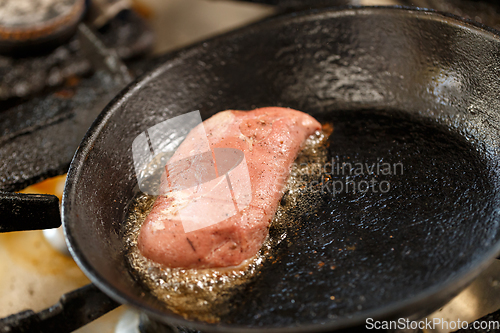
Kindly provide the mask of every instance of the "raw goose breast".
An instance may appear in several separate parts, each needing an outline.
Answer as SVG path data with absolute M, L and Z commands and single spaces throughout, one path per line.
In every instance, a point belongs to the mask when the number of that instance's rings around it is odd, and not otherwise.
M 316 131 L 321 129 L 320 123 L 305 113 L 287 108 L 268 107 L 247 111 L 224 111 L 216 114 L 192 130 L 169 161 L 162 176 L 159 195 L 141 229 L 138 244 L 141 253 L 149 259 L 169 267 L 200 268 L 236 266 L 257 254 L 268 234 L 269 225 L 276 211 L 291 165 L 297 156 L 303 142 Z

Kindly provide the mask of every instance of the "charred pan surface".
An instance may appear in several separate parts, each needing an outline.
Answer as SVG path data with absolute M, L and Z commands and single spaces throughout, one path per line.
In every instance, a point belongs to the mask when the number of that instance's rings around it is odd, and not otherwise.
M 325 322 L 354 312 L 377 307 L 381 303 L 387 303 L 409 298 L 436 281 L 445 280 L 450 270 L 473 257 L 475 252 L 487 246 L 496 227 L 493 220 L 483 229 L 475 228 L 477 221 L 492 215 L 495 208 L 490 201 L 492 190 L 487 163 L 464 139 L 433 123 L 396 112 L 371 111 L 339 112 L 332 116 L 336 129 L 330 137 L 329 160 L 334 161 L 333 173 L 329 167 L 323 178 L 330 186 L 317 188 L 321 193 L 318 214 L 301 213 L 296 216 L 297 223 L 289 230 L 287 240 L 279 245 L 276 261 L 265 262 L 259 277 L 231 300 L 236 307 L 221 320 L 236 324 L 252 322 L 257 326 L 280 326 Z M 383 193 L 375 186 L 366 191 L 351 187 L 340 191 L 339 184 L 370 182 L 372 178 L 390 183 L 389 191 Z M 377 171 L 377 163 L 402 164 L 402 169 Z M 481 241 L 472 243 L 459 235 L 467 235 Z M 375 167 L 371 171 L 366 168 L 361 171 L 356 163 Z M 448 242 L 454 243 L 458 252 L 449 252 Z M 337 193 L 329 192 L 333 184 L 337 184 Z

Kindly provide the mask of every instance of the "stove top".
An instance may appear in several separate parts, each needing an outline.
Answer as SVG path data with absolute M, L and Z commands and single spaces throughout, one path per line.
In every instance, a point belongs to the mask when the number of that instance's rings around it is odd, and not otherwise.
M 0 231 L 33 230 L 20 232 L 0 233 L 0 271 L 4 272 L 0 277 L 0 319 L 0 332 L 7 332 L 5 322 L 22 331 L 25 326 L 58 312 L 60 320 L 67 318 L 78 318 L 63 329 L 67 331 L 79 328 L 76 332 L 139 332 L 140 314 L 124 305 L 110 311 L 118 305 L 96 290 L 70 257 L 54 248 L 53 240 L 44 236 L 42 229 L 59 225 L 57 197 L 61 197 L 66 171 L 76 148 L 87 129 L 105 105 L 129 82 L 155 64 L 155 55 L 170 51 L 271 15 L 281 8 L 289 11 L 296 3 L 284 0 L 282 8 L 242 2 L 162 0 L 145 0 L 137 1 L 101 0 L 95 2 L 73 34 L 57 47 L 50 46 L 34 56 L 8 54 L 12 51 L 11 43 L 0 59 L 0 155 L 4 161 L 0 166 L 0 217 L 18 221 Z M 459 319 L 470 322 L 492 313 L 487 320 L 500 320 L 500 287 L 500 262 L 496 261 L 469 286 L 441 309 L 426 318 L 451 321 Z M 427 6 L 470 18 L 500 28 L 498 12 L 490 10 L 491 4 L 472 1 L 455 2 L 372 0 L 348 2 L 365 5 L 390 5 L 397 4 Z M 82 299 L 91 307 L 101 309 L 88 318 L 88 313 L 69 314 Z M 52 208 L 43 210 L 49 215 L 39 216 L 39 205 Z M 143 331 L 158 329 L 154 323 L 143 327 Z M 142 317 L 142 324 L 146 324 L 149 319 Z M 27 309 L 33 311 L 16 314 Z M 337 1 L 342 5 L 348 1 Z

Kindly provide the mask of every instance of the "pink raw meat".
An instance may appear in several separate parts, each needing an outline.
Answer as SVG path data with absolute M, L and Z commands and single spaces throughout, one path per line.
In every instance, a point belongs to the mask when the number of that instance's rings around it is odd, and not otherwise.
M 269 225 L 276 211 L 291 165 L 297 156 L 303 142 L 316 131 L 321 129 L 320 123 L 305 113 L 287 108 L 267 107 L 249 111 L 224 111 L 216 114 L 191 131 L 170 160 L 162 177 L 160 193 L 141 229 L 138 241 L 139 249 L 145 257 L 169 267 L 200 268 L 237 266 L 257 253 L 268 235 Z

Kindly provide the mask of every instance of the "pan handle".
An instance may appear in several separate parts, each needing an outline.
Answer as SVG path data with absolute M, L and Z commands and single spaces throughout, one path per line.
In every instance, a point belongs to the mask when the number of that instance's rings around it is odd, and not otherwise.
M 18 193 L 0 192 L 0 233 L 4 232 L 47 229 L 56 228 L 61 225 L 61 221 L 59 207 L 59 201 L 57 197 L 53 195 L 27 194 Z
M 0 319 L 0 333 L 33 332 L 49 333 L 56 332 L 60 333 L 71 332 L 79 328 L 103 315 L 121 305 L 116 302 L 103 293 L 93 284 L 89 284 L 85 286 L 63 295 L 58 303 L 48 308 L 37 313 L 31 310 L 25 311 Z

